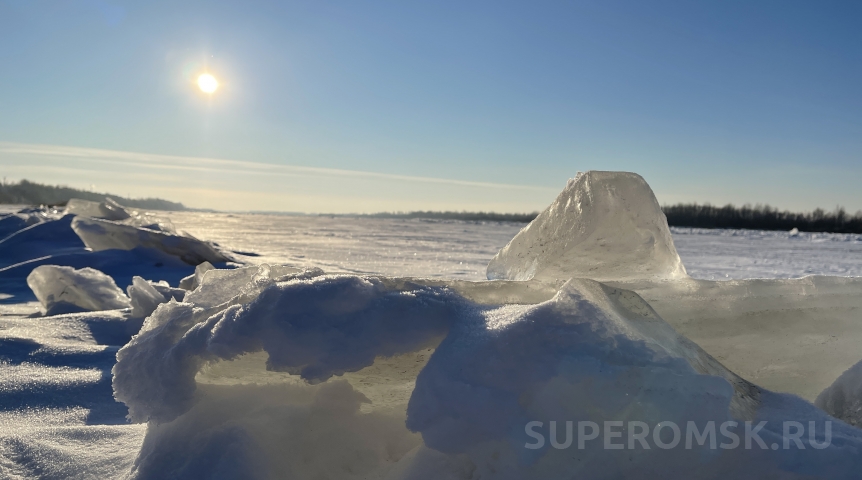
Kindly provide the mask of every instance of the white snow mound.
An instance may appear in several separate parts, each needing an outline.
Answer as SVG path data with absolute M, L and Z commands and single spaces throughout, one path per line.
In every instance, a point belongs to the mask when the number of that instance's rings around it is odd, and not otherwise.
M 487 269 L 487 279 L 532 280 L 559 282 L 574 277 L 589 278 L 601 281 L 617 281 L 639 279 L 679 279 L 687 276 L 673 243 L 666 219 L 652 191 L 643 178 L 635 173 L 590 171 L 576 175 L 546 210 L 517 234 L 490 262 Z
M 265 265 L 223 279 L 232 285 L 232 294 L 221 288 L 215 269 L 206 273 L 200 286 L 180 303 L 161 304 L 146 321 L 140 333 L 118 352 L 113 379 L 115 397 L 127 404 L 131 420 L 148 422 L 146 439 L 132 471 L 132 478 L 227 478 L 434 479 L 559 479 L 578 473 L 579 478 L 799 478 L 828 471 L 830 478 L 852 478 L 862 465 L 862 431 L 834 421 L 831 427 L 832 446 L 817 449 L 809 442 L 823 442 L 823 422 L 829 419 L 822 411 L 796 397 L 768 392 L 747 384 L 669 326 L 635 293 L 583 279 L 570 280 L 549 300 L 533 305 L 488 305 L 469 300 L 457 290 L 481 291 L 459 281 L 452 288 L 415 279 L 322 275 L 318 270 L 282 275 Z M 531 421 L 542 422 L 546 439 L 548 423 L 579 420 L 686 424 L 694 421 L 702 431 L 708 422 L 767 420 L 759 435 L 768 444 L 782 441 L 782 420 L 821 424 L 819 435 L 799 438 L 805 449 L 718 449 L 695 443 L 691 448 L 606 450 L 600 438 L 586 447 L 525 449 L 533 441 L 524 428 Z
M 110 276 L 91 268 L 75 269 L 71 267 L 51 265 L 43 265 L 34 269 L 27 277 L 27 283 L 46 311 L 46 315 L 51 315 L 81 311 L 92 311 L 128 308 L 131 302 Z

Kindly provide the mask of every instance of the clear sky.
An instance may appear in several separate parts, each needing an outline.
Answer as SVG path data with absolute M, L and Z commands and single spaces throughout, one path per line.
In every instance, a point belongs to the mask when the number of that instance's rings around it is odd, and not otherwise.
M 431 209 L 526 211 L 542 209 L 577 171 L 593 169 L 638 171 L 652 185 L 661 202 L 766 203 L 798 211 L 841 204 L 855 212 L 862 203 L 862 2 L 796 1 L 588 1 L 542 2 L 470 1 L 385 2 L 201 1 L 0 0 L 0 172 L 10 180 L 25 178 L 138 196 L 161 196 L 197 207 L 325 212 Z M 206 71 L 219 79 L 219 89 L 209 96 L 198 89 L 194 79 Z

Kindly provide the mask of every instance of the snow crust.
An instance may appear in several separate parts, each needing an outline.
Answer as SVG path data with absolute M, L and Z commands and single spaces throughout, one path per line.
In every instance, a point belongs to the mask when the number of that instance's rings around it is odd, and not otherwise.
M 513 238 L 490 262 L 487 269 L 487 279 L 533 280 L 553 280 L 581 277 L 604 281 L 643 279 L 679 279 L 687 276 L 673 243 L 666 219 L 652 191 L 643 178 L 634 173 L 589 171 L 578 175 L 571 180 L 552 204 Z
M 130 304 L 129 299 L 117 286 L 112 278 L 97 270 L 90 268 L 77 269 L 53 265 L 44 265 L 34 269 L 27 278 L 27 283 L 43 306 L 47 315 L 80 311 L 92 311 L 128 308 Z

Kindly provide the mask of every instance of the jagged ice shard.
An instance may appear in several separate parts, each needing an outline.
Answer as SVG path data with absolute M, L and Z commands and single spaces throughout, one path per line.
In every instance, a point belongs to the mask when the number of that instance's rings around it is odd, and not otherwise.
M 666 219 L 652 191 L 642 177 L 634 173 L 590 171 L 578 175 L 570 181 L 553 203 L 524 228 L 491 260 L 487 270 L 488 279 L 555 281 L 576 277 L 590 278 L 600 281 L 612 281 L 639 279 L 677 279 L 686 277 L 685 270 L 674 246 Z
M 736 361 L 748 373 L 763 370 L 763 356 L 727 354 L 739 343 L 775 353 L 798 346 L 785 364 L 820 378 L 798 381 L 809 400 L 859 359 L 858 349 L 845 349 L 805 371 L 803 354 L 828 354 L 834 345 L 796 345 L 816 328 L 839 331 L 852 341 L 861 336 L 858 305 L 862 284 L 855 279 L 712 282 L 688 279 L 654 195 L 641 177 L 630 173 L 586 172 L 570 182 L 555 202 L 490 261 L 487 282 L 326 274 L 321 271 L 264 265 L 233 270 L 203 269 L 186 283 L 196 287 L 179 302 L 158 303 L 137 336 L 118 352 L 113 374 L 114 395 L 128 406 L 131 420 L 147 422 L 147 436 L 132 470 L 132 478 L 526 479 L 593 478 L 856 478 L 862 465 L 862 431 L 826 414 L 858 405 L 855 370 L 840 379 L 841 398 L 824 392 L 827 413 L 795 395 L 771 392 L 727 364 Z M 611 422 L 619 428 L 628 422 L 694 424 L 702 431 L 708 423 L 738 422 L 741 438 L 744 422 L 767 422 L 758 432 L 764 446 L 710 447 L 709 443 L 617 450 L 600 439 L 559 449 L 567 421 Z M 797 448 L 786 449 L 785 420 L 819 427 L 799 437 Z M 527 425 L 538 421 L 547 440 L 534 449 Z M 610 443 L 626 445 L 628 433 L 620 428 Z M 781 374 L 761 373 L 758 379 L 780 384 Z M 779 320 L 787 335 L 777 336 L 774 329 Z M 556 436 L 548 427 L 553 420 L 560 426 Z

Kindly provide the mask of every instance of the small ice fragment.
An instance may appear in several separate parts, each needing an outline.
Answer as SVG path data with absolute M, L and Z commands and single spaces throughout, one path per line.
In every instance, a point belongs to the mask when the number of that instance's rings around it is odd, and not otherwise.
M 179 286 L 181 288 L 189 291 L 194 290 L 199 286 L 203 277 L 206 272 L 215 268 L 210 262 L 204 262 L 196 266 L 195 273 L 184 278 L 180 281 Z
M 165 303 L 173 299 L 181 301 L 186 290 L 171 288 L 166 282 L 158 283 L 149 282 L 139 276 L 134 276 L 132 285 L 127 286 L 128 297 L 130 297 L 132 310 L 131 315 L 136 318 L 142 318 L 150 316 L 160 304 Z

